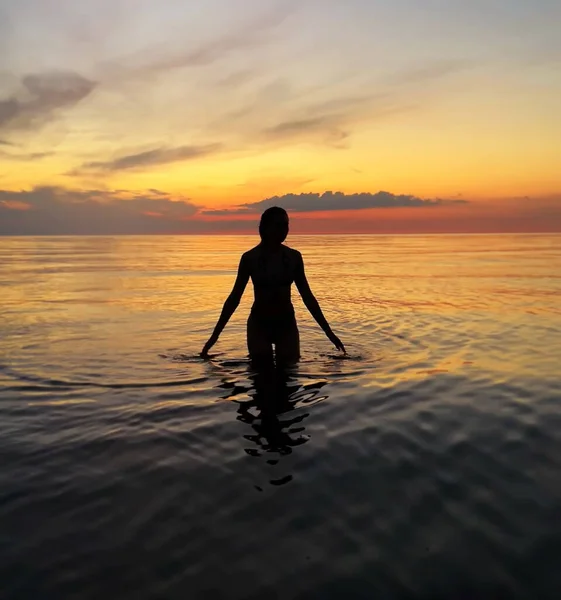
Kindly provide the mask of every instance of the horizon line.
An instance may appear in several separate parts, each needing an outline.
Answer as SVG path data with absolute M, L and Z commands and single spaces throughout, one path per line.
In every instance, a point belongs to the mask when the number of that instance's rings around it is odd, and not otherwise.
M 536 235 L 547 235 L 554 236 L 561 235 L 561 231 L 517 231 L 507 232 L 503 231 L 477 232 L 384 232 L 330 232 L 290 233 L 288 237 L 329 236 L 442 236 L 474 236 L 523 235 L 527 236 Z M 14 234 L 0 234 L 0 239 L 15 238 L 85 237 L 177 237 L 181 236 L 200 237 L 259 237 L 258 231 L 254 233 L 230 232 L 226 233 L 222 232 L 192 233 L 188 231 L 179 233 L 79 233 L 75 234 L 67 233 L 36 234 L 32 233 Z

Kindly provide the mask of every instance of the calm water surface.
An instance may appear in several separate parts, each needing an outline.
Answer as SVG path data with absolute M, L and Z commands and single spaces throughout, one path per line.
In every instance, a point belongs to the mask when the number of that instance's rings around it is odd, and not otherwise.
M 348 348 L 349 357 L 340 358 L 296 297 L 303 356 L 300 367 L 275 381 L 254 375 L 247 366 L 244 329 L 252 294 L 250 288 L 207 363 L 197 358 L 233 282 L 240 254 L 257 240 L 245 237 L 82 237 L 0 238 L 0 597 L 44 599 L 337 598 L 560 598 L 561 586 L 561 236 L 291 236 L 289 243 L 303 252 L 310 283 L 332 325 Z

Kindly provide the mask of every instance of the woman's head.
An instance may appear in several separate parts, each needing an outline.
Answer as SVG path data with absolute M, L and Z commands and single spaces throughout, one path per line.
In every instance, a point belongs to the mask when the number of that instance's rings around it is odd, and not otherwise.
M 274 206 L 265 210 L 262 215 L 259 226 L 259 233 L 262 241 L 268 244 L 282 244 L 285 240 L 289 231 L 289 218 L 287 212 L 281 207 Z

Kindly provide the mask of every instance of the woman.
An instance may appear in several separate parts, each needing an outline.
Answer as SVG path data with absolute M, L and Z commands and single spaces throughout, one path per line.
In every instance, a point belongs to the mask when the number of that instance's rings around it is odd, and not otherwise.
M 260 244 L 242 255 L 234 287 L 224 304 L 222 312 L 213 333 L 201 352 L 201 356 L 206 357 L 239 304 L 250 276 L 254 286 L 254 302 L 247 324 L 247 342 L 249 354 L 252 361 L 270 361 L 273 357 L 273 344 L 277 363 L 295 363 L 300 357 L 299 334 L 291 298 L 291 284 L 295 283 L 307 308 L 336 348 L 345 352 L 343 344 L 331 329 L 321 310 L 319 305 L 310 288 L 306 278 L 301 253 L 282 244 L 289 233 L 289 220 L 287 212 L 279 207 L 270 207 L 262 214 L 259 229 L 261 240 Z

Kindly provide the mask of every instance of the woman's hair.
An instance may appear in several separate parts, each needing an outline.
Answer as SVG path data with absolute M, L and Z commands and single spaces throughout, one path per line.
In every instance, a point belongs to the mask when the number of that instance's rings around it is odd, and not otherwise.
M 273 206 L 268 208 L 262 213 L 259 225 L 259 232 L 262 239 L 265 232 L 268 226 L 276 220 L 280 218 L 286 218 L 287 223 L 288 225 L 288 214 L 285 209 L 277 206 Z

